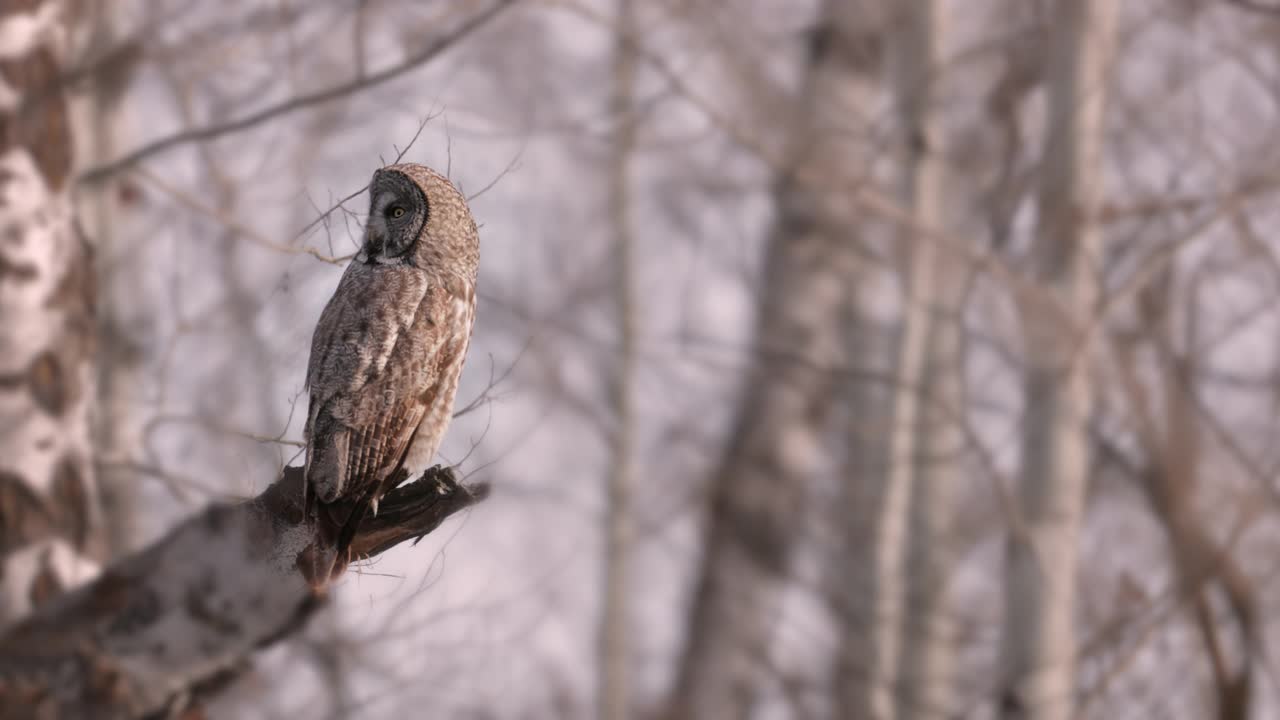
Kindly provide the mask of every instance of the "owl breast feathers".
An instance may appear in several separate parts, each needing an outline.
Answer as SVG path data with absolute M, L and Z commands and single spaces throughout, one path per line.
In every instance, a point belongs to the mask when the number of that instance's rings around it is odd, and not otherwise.
M 454 400 L 473 325 L 479 247 L 477 230 L 463 197 L 446 178 L 423 166 L 405 163 L 378 170 L 370 184 L 370 212 L 360 253 L 346 269 L 314 332 L 307 374 L 308 399 L 306 483 L 321 504 L 350 499 L 358 503 L 347 523 L 355 525 L 389 488 L 392 476 L 400 467 L 415 475 L 429 466 L 451 420 Z

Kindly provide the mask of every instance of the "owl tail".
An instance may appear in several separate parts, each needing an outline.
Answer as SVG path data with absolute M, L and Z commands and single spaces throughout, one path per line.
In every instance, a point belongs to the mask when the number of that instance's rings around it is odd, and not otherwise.
M 340 563 L 343 570 L 354 559 L 350 557 L 350 547 L 355 535 L 369 510 L 369 504 L 363 497 L 350 512 L 346 520 L 341 526 L 336 547 L 337 553 L 334 561 L 335 567 Z
M 303 568 L 304 575 L 314 589 L 321 590 L 340 577 L 352 560 L 350 550 L 356 534 L 368 513 L 369 505 L 363 498 L 358 502 L 341 502 L 327 503 L 311 488 L 304 493 L 304 512 L 318 523 L 322 537 L 331 538 L 313 547 L 306 558 L 307 567 Z

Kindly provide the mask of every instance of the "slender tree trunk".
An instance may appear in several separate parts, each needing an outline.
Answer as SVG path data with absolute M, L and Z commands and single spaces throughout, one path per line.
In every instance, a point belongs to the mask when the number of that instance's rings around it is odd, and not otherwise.
M 791 133 L 789 167 L 782 168 L 775 187 L 778 213 L 766 250 L 755 334 L 756 350 L 724 454 L 712 478 L 710 515 L 685 634 L 687 644 L 677 669 L 676 684 L 667 710 L 670 718 L 746 718 L 750 714 L 768 662 L 770 640 L 795 547 L 805 528 L 804 498 L 824 458 L 829 416 L 837 403 L 838 369 L 845 357 L 844 326 L 848 295 L 857 287 L 858 260 L 854 239 L 835 232 L 829 220 L 842 199 L 796 180 L 796 176 L 845 178 L 859 173 L 867 163 L 861 131 L 850 111 L 869 108 L 868 89 L 877 87 L 878 53 L 866 53 L 867 8 L 860 3 L 832 2 L 825 7 L 813 40 Z
M 894 362 L 896 373 L 890 408 L 889 449 L 881 491 L 874 543 L 873 610 L 871 628 L 870 703 L 866 713 L 877 720 L 892 720 L 900 715 L 897 697 L 907 698 L 898 676 L 906 618 L 904 614 L 908 594 L 905 561 L 910 540 L 908 524 L 913 510 L 913 478 L 918 462 L 927 347 L 932 321 L 937 253 L 935 244 L 904 229 L 901 234 L 907 259 L 901 324 Z M 941 135 L 932 116 L 932 74 L 937 67 L 938 9 L 932 0 L 910 0 L 896 9 L 890 34 L 893 50 L 895 98 L 904 147 L 901 198 L 920 224 L 938 227 L 941 213 L 939 190 L 942 169 L 939 156 Z M 867 636 L 857 627 L 859 639 Z
M 613 358 L 609 392 L 614 424 L 610 437 L 611 465 L 608 479 L 605 520 L 603 609 L 601 618 L 597 716 L 602 720 L 625 720 L 629 714 L 629 642 L 628 573 L 632 526 L 630 504 L 631 458 L 635 424 L 632 403 L 632 380 L 635 357 L 636 334 L 632 284 L 633 243 L 630 228 L 628 166 L 635 143 L 635 122 L 632 105 L 635 52 L 631 42 L 634 9 L 631 0 L 619 0 L 611 109 L 615 129 L 609 173 L 608 210 L 614 238 L 614 272 L 613 297 L 618 346 Z
M 1074 623 L 1077 547 L 1089 464 L 1086 426 L 1091 410 L 1091 385 L 1088 373 L 1088 347 L 1082 347 L 1098 293 L 1097 269 L 1100 235 L 1096 219 L 1102 188 L 1101 156 L 1107 67 L 1114 42 L 1117 8 L 1113 0 L 1059 0 L 1055 5 L 1046 80 L 1049 120 L 1039 186 L 1037 242 L 1034 252 L 1037 276 L 1045 292 L 1043 298 L 1020 302 L 1027 356 L 1024 431 L 1018 504 L 1022 527 L 1011 537 L 1008 548 L 1000 709 L 1002 717 L 1065 720 L 1072 716 L 1075 687 Z
M 82 582 L 96 572 L 88 557 L 99 515 L 88 420 L 94 385 L 93 368 L 92 264 L 88 247 L 76 223 L 70 196 L 73 170 L 70 115 L 60 84 L 65 10 L 52 0 L 9 2 L 0 7 L 0 560 L 0 625 L 20 616 L 68 586 Z
M 97 393 L 93 431 L 102 509 L 102 524 L 107 555 L 114 556 L 136 548 L 140 535 L 135 474 L 120 468 L 120 461 L 135 457 L 137 446 L 136 416 L 138 349 L 129 321 L 137 285 L 136 278 L 119 276 L 132 270 L 120 261 L 128 252 L 120 204 L 121 183 L 110 179 L 77 191 L 80 216 L 87 234 L 93 238 L 95 287 Z M 120 42 L 114 2 L 86 4 L 83 31 L 86 37 L 78 63 L 94 68 L 87 91 L 72 101 L 78 147 L 76 165 L 81 168 L 96 167 L 114 158 L 119 148 L 121 114 L 118 107 L 128 71 L 124 64 L 111 62 Z
M 885 662 L 894 661 L 893 651 L 899 649 L 897 675 L 891 675 L 895 711 L 888 716 L 909 719 L 945 718 L 952 716 L 952 641 L 947 612 L 947 574 L 951 558 L 950 521 L 954 485 L 961 479 L 956 467 L 963 440 L 959 431 L 961 394 L 960 357 L 963 274 L 931 239 L 914 236 L 907 247 L 910 259 L 899 366 L 901 375 L 895 387 L 894 451 L 889 485 L 907 485 L 896 494 L 907 495 L 906 517 L 885 518 L 887 527 L 907 536 L 887 534 L 882 540 L 906 545 L 884 552 L 886 585 L 900 592 L 880 595 L 879 632 L 887 636 Z M 919 226 L 941 230 L 945 225 L 945 133 L 938 113 L 946 25 L 945 10 L 940 0 L 912 0 L 902 6 L 894 44 L 897 56 L 895 81 L 900 130 L 905 140 L 903 200 Z
M 842 500 L 834 509 L 832 521 L 842 540 L 834 557 L 826 561 L 831 567 L 829 592 L 841 614 L 841 642 L 833 662 L 830 699 L 837 718 L 875 718 L 874 704 L 885 700 L 878 688 L 879 677 L 876 668 L 877 595 L 876 544 L 889 454 L 885 424 L 892 402 L 890 383 L 860 380 L 855 376 L 847 379 L 842 394 L 847 429 L 842 468 Z M 859 296 L 848 298 L 847 345 L 851 363 L 888 376 L 897 349 L 889 337 L 883 342 L 867 341 L 875 332 Z
M 957 366 L 959 322 L 954 309 L 959 302 L 960 276 L 934 242 L 903 227 L 901 236 L 904 253 L 903 308 L 891 365 L 895 376 L 888 398 L 888 448 L 882 463 L 868 474 L 878 486 L 873 494 L 876 506 L 869 573 L 851 567 L 846 575 L 864 586 L 847 589 L 854 598 L 860 592 L 870 597 L 868 620 L 846 625 L 845 653 L 867 659 L 846 669 L 842 682 L 846 696 L 840 700 L 845 716 L 874 718 L 927 717 L 948 707 L 950 647 L 944 632 L 946 547 L 949 486 L 956 478 L 936 456 L 956 453 L 955 412 L 959 403 Z M 912 0 L 895 6 L 889 33 L 894 94 L 900 138 L 901 200 L 920 227 L 943 227 L 944 140 L 936 99 L 944 28 L 942 7 L 934 0 Z M 852 562 L 868 562 L 851 554 Z

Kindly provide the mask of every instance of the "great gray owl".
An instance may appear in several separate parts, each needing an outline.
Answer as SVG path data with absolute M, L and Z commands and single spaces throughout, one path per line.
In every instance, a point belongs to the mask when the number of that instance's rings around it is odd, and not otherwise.
M 355 509 L 339 522 L 338 563 L 367 509 L 377 512 L 378 501 L 391 487 L 393 473 L 402 468 L 412 476 L 428 468 L 451 420 L 455 394 L 473 326 L 479 250 L 478 230 L 464 198 L 447 178 L 420 164 L 398 164 L 375 171 L 370 184 L 370 209 L 361 249 L 345 271 L 314 332 L 307 374 L 309 404 L 305 474 L 308 491 L 322 507 L 339 500 L 355 501 Z

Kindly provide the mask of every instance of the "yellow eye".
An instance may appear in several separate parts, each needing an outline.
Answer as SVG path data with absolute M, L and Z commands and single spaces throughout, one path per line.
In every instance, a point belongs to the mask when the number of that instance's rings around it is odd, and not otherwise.
M 406 212 L 404 208 L 400 207 L 393 207 L 390 213 L 392 218 L 399 218 L 403 216 Z

